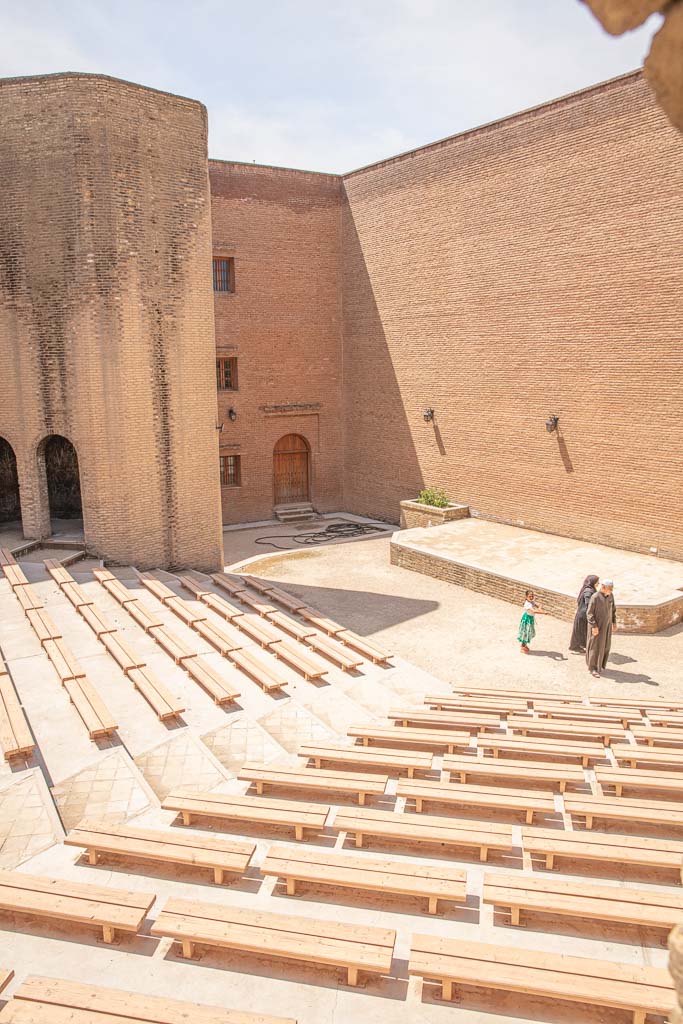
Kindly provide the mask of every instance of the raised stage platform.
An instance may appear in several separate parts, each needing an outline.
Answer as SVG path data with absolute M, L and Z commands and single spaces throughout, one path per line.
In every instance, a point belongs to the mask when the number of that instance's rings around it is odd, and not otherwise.
M 591 573 L 614 579 L 619 626 L 625 632 L 656 633 L 683 620 L 683 563 L 473 518 L 469 518 L 434 527 L 403 530 L 394 534 L 391 544 L 391 560 L 394 564 L 517 604 L 522 605 L 526 587 L 534 588 L 540 605 L 557 617 L 571 621 L 575 613 L 577 592 L 585 576 Z

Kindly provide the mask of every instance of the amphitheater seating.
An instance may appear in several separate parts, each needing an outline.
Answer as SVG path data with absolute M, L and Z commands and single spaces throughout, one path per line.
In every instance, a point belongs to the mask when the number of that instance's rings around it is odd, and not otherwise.
M 434 729 L 415 729 L 392 727 L 369 723 L 360 725 L 351 725 L 347 730 L 347 734 L 352 737 L 361 739 L 363 744 L 368 745 L 372 741 L 382 743 L 405 745 L 416 747 L 424 746 L 445 749 L 451 754 L 455 747 L 467 747 L 470 743 L 470 734 L 465 732 L 456 732 Z
M 317 610 L 308 606 L 304 606 L 297 611 L 297 614 L 306 621 L 309 622 L 322 632 L 333 637 L 343 632 L 344 627 L 330 619 Z
M 453 692 L 464 697 L 481 698 L 507 699 L 509 698 L 521 700 L 533 705 L 535 701 L 582 705 L 583 698 L 578 694 L 558 694 L 551 691 L 547 692 L 539 691 L 506 689 L 502 688 L 454 686 Z
M 573 817 L 585 818 L 587 829 L 592 829 L 595 818 L 621 822 L 625 825 L 633 823 L 646 823 L 680 829 L 683 825 L 683 807 L 681 803 L 633 799 L 622 797 L 608 797 L 602 796 L 584 797 L 572 795 L 565 797 L 565 810 Z
M 683 744 L 683 728 L 648 726 L 643 725 L 639 726 L 634 725 L 631 730 L 633 735 L 637 741 L 643 741 L 652 746 L 659 744 L 667 746 L 670 745 Z M 683 756 L 683 749 L 681 753 Z
M 256 843 L 230 841 L 188 833 L 132 828 L 126 825 L 113 825 L 109 822 L 83 821 L 64 839 L 66 845 L 81 847 L 87 851 L 89 862 L 94 865 L 101 854 L 113 854 L 117 856 L 137 860 L 150 860 L 161 865 L 170 863 L 209 868 L 213 870 L 215 883 L 222 884 L 224 872 L 241 875 L 247 868 L 256 848 Z
M 345 967 L 349 986 L 358 984 L 358 970 L 382 974 L 390 972 L 396 935 L 392 930 L 326 920 L 320 921 L 310 917 L 295 917 L 190 900 L 169 899 L 151 928 L 152 935 L 170 937 L 181 943 L 183 957 L 193 958 L 195 944 L 234 949 L 322 964 Z
M 564 793 L 568 785 L 585 785 L 585 777 L 582 767 L 554 762 L 545 762 L 525 760 L 510 760 L 499 758 L 476 758 L 465 755 L 444 755 L 442 763 L 443 770 L 458 776 L 463 784 L 471 777 L 487 777 L 498 781 L 513 780 L 523 783 L 541 783 L 547 785 L 557 785 L 560 792 Z
M 393 708 L 387 714 L 387 718 L 397 723 L 403 727 L 413 725 L 424 728 L 433 728 L 446 727 L 466 729 L 475 732 L 480 729 L 489 730 L 502 730 L 500 720 L 484 714 L 455 711 L 448 711 L 402 708 Z
M 624 744 L 617 745 L 613 744 L 611 750 L 618 763 L 624 762 L 634 768 L 638 765 L 663 766 L 674 769 L 683 770 L 683 751 L 680 747 L 664 748 L 654 748 L 646 745 Z
M 653 726 L 672 726 L 678 728 L 683 727 L 683 712 L 648 708 L 646 712 L 649 723 Z
M 463 697 L 451 694 L 446 695 L 445 694 L 424 696 L 424 704 L 438 710 L 447 710 L 473 712 L 484 715 L 494 715 L 498 717 L 505 716 L 513 711 L 522 714 L 529 712 L 527 700 L 518 700 L 510 698 L 497 699 L 492 697 L 483 699 Z
M 557 757 L 567 759 L 578 758 L 586 768 L 591 761 L 607 759 L 604 746 L 589 741 L 577 742 L 564 739 L 553 739 L 542 737 L 502 736 L 480 733 L 477 742 L 478 748 L 492 751 L 494 758 L 499 756 L 501 751 L 526 755 L 533 758 Z
M 579 859 L 617 865 L 642 865 L 655 868 L 670 868 L 679 874 L 683 850 L 683 842 L 662 839 L 634 837 L 621 834 L 601 833 L 586 830 L 562 831 L 550 829 L 533 829 L 522 827 L 522 841 L 525 852 L 543 854 L 547 869 L 552 869 L 556 858 Z
M 628 708 L 636 708 L 644 712 L 650 709 L 656 709 L 674 711 L 683 711 L 683 702 L 675 701 L 671 701 L 665 698 L 638 697 L 628 698 L 600 697 L 593 696 L 589 699 L 592 705 L 611 707 Z
M 321 634 L 316 633 L 307 637 L 305 641 L 312 649 L 337 665 L 344 671 L 349 672 L 356 671 L 362 664 L 363 660 L 358 654 L 352 653 L 350 649 L 340 644 L 337 640 Z
M 523 812 L 527 824 L 533 824 L 534 814 L 555 814 L 554 800 L 552 793 L 534 792 L 527 790 L 500 790 L 494 787 L 453 785 L 436 782 L 398 780 L 397 795 L 414 802 L 416 811 L 422 812 L 425 802 L 465 806 L 485 811 Z
M 103 1024 L 178 1024 L 190 1021 L 194 1024 L 297 1024 L 294 1019 L 231 1010 L 220 1007 L 179 1001 L 161 997 L 46 977 L 31 975 L 25 979 L 0 1015 L 1 1024 Z
M 582 958 L 522 949 L 516 946 L 503 946 L 449 939 L 440 936 L 413 934 L 409 964 L 409 974 L 440 983 L 444 1001 L 452 998 L 454 984 L 506 990 L 574 1002 L 583 1002 L 627 1010 L 633 1013 L 633 1024 L 644 1024 L 648 1013 L 668 1015 L 676 1002 L 672 978 L 665 969 L 634 966 L 589 958 Z
M 659 891 L 636 889 L 623 886 L 597 885 L 557 880 L 550 876 L 539 877 L 522 874 L 485 874 L 484 879 L 483 902 L 500 909 L 504 908 L 510 911 L 512 925 L 520 925 L 520 911 L 524 910 L 561 916 L 568 916 L 600 921 L 626 923 L 652 928 L 671 928 L 683 917 L 683 895 Z
M 189 825 L 192 817 L 227 819 L 259 824 L 293 827 L 296 840 L 304 839 L 304 829 L 319 831 L 324 827 L 329 810 L 329 806 L 299 802 L 215 793 L 189 793 L 173 791 L 162 802 L 162 808 L 181 812 L 184 825 Z
M 266 663 L 252 650 L 247 648 L 230 652 L 229 658 L 238 668 L 261 686 L 267 693 L 280 692 L 287 683 L 286 677 L 281 676 L 277 668 Z
M 461 847 L 474 847 L 480 851 L 480 859 L 486 862 L 489 850 L 510 852 L 512 848 L 512 826 L 493 822 L 428 815 L 400 813 L 366 809 L 338 809 L 332 827 L 336 830 L 354 834 L 356 847 L 361 847 L 366 836 L 399 841 L 412 846 L 421 843 Z
M 557 704 L 545 704 L 535 703 L 534 712 L 544 719 L 552 719 L 569 720 L 576 723 L 603 722 L 620 723 L 625 730 L 633 722 L 642 724 L 642 716 L 638 710 L 601 708 L 584 706 L 579 707 Z
M 428 898 L 428 913 L 437 914 L 439 900 L 463 903 L 466 899 L 466 874 L 464 870 L 438 864 L 422 864 L 329 852 L 324 849 L 279 847 L 274 845 L 269 850 L 260 870 L 262 874 L 285 879 L 288 895 L 295 895 L 297 881 L 320 885 L 424 897 Z
M 511 730 L 524 736 L 530 735 L 535 736 L 565 738 L 571 740 L 584 737 L 609 746 L 613 739 L 621 741 L 625 740 L 624 730 L 621 724 L 582 722 L 577 721 L 567 722 L 546 718 L 521 718 L 514 716 L 508 716 L 508 725 Z
M 0 656 L 0 746 L 3 752 L 4 759 L 9 762 L 13 758 L 30 758 L 35 748 L 35 744 L 19 698 L 15 690 L 3 659 Z
M 280 788 L 310 790 L 318 792 L 336 792 L 358 796 L 359 805 L 364 805 L 369 795 L 380 796 L 385 793 L 388 776 L 347 772 L 336 772 L 326 769 L 297 768 L 290 765 L 277 765 L 245 764 L 241 769 L 238 776 L 240 780 L 254 782 L 258 795 L 262 794 L 265 786 Z
M 683 773 L 675 772 L 659 771 L 655 769 L 645 769 L 617 768 L 610 766 L 595 765 L 595 771 L 596 779 L 602 788 L 609 787 L 614 787 L 617 796 L 621 796 L 624 789 L 669 791 L 677 793 L 683 793 Z
M 2 992 L 6 986 L 7 986 L 14 976 L 14 971 L 10 969 L 6 969 L 0 968 L 0 992 Z
M 388 662 L 393 655 L 365 638 L 360 636 L 352 631 L 345 629 L 340 633 L 336 634 L 337 638 L 346 646 L 356 651 L 368 660 L 378 664 L 383 664 Z
M 370 765 L 375 767 L 392 769 L 400 773 L 405 772 L 411 779 L 416 771 L 431 771 L 434 754 L 426 752 L 366 746 L 352 746 L 341 744 L 321 744 L 305 744 L 298 749 L 298 756 L 313 760 L 316 767 L 320 769 L 322 762 L 355 765 Z
M 301 650 L 288 640 L 281 638 L 270 643 L 269 650 L 275 657 L 289 665 L 301 674 L 307 680 L 318 680 L 327 674 L 328 668 L 317 656 L 305 650 Z
M 302 608 L 306 607 L 305 601 L 274 586 L 270 586 L 267 590 L 260 592 L 265 593 L 269 600 L 273 600 L 282 607 L 291 612 L 296 613 Z M 251 577 L 245 577 L 245 580 L 251 581 Z
M 22 872 L 0 871 L 0 911 L 10 912 L 102 927 L 104 942 L 113 943 L 116 931 L 122 931 L 137 933 L 156 898 L 154 894 L 110 888 L 101 888 L 93 885 L 70 882 L 59 879 L 29 875 Z

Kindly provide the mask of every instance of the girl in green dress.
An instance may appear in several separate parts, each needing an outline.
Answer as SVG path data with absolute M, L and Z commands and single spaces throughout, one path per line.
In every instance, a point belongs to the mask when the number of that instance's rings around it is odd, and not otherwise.
M 525 601 L 517 639 L 520 644 L 520 649 L 522 653 L 529 653 L 529 643 L 535 635 L 535 614 L 546 614 L 535 602 L 535 596 L 532 590 L 525 591 Z

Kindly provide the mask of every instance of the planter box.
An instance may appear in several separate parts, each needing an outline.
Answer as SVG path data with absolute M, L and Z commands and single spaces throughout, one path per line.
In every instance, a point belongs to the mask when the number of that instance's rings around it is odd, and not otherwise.
M 451 504 L 443 508 L 423 504 L 413 500 L 400 501 L 401 514 L 400 519 L 401 529 L 407 529 L 418 527 L 438 526 L 451 521 L 469 517 L 469 506 L 460 504 Z

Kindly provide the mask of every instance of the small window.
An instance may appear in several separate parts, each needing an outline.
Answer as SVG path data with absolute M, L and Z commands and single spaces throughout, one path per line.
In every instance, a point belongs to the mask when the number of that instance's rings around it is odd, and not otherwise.
M 240 486 L 241 482 L 241 457 L 238 455 L 229 455 L 225 456 L 220 456 L 220 474 L 221 486 Z
M 234 291 L 234 258 L 213 257 L 213 287 L 214 291 L 223 292 L 230 292 Z
M 237 378 L 237 357 L 231 357 L 229 358 L 216 358 L 216 366 L 217 388 L 220 391 L 234 391 L 238 389 Z

